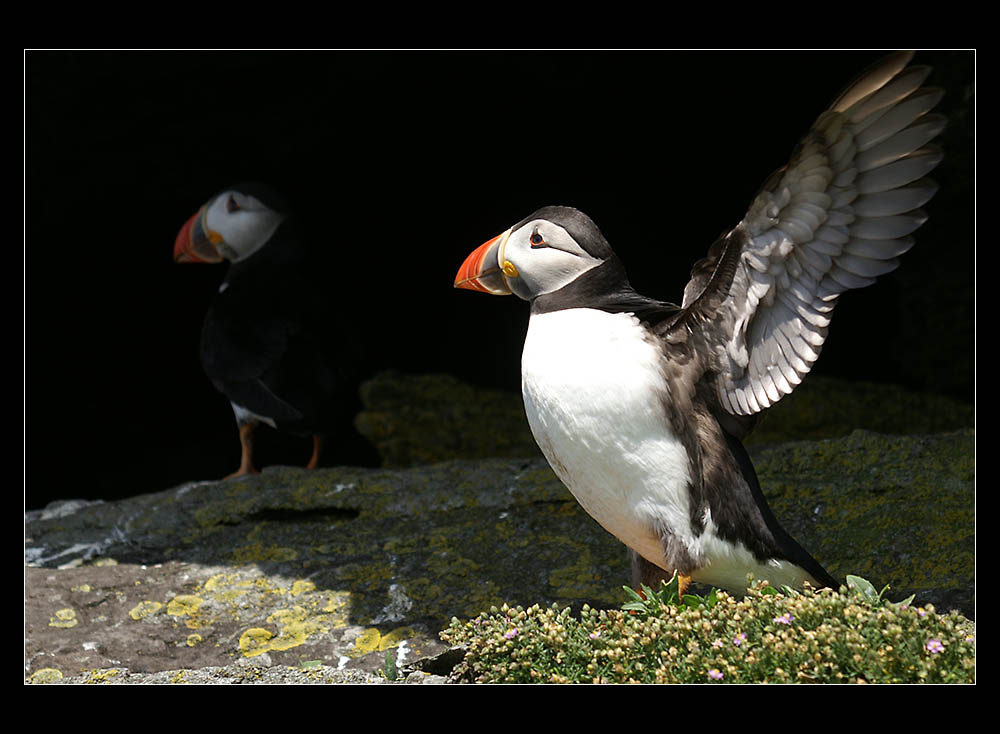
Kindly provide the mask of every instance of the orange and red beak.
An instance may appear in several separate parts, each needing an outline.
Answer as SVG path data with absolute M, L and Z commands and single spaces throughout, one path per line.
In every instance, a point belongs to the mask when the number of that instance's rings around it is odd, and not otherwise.
M 507 283 L 500 265 L 500 257 L 511 230 L 507 231 L 481 245 L 468 256 L 457 273 L 454 284 L 455 288 L 461 288 L 483 292 L 495 295 L 510 295 L 512 291 Z
M 174 248 L 174 261 L 180 263 L 216 263 L 221 262 L 223 258 L 215 244 L 222 240 L 219 236 L 207 229 L 204 225 L 203 218 L 205 207 L 203 207 L 190 218 L 189 218 L 181 228 L 176 238 Z

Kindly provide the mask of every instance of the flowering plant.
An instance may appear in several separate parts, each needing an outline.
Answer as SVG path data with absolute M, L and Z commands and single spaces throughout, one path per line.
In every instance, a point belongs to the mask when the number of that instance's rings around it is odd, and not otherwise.
M 845 586 L 839 590 L 778 590 L 762 582 L 753 583 L 743 599 L 715 589 L 708 596 L 678 595 L 675 580 L 656 591 L 644 586 L 629 595 L 622 609 L 597 610 L 584 605 L 577 617 L 569 609 L 501 606 L 464 624 L 455 618 L 441 637 L 454 646 L 464 648 L 464 659 L 453 672 L 455 677 L 482 682 L 635 682 L 658 683 L 835 682 L 975 682 L 975 624 L 955 612 L 941 616 L 930 606 L 916 607 L 910 602 L 890 603 L 867 582 Z

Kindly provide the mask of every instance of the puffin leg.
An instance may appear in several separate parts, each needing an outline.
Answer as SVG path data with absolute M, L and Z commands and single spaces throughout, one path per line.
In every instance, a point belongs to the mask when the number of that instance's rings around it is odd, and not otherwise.
M 692 581 L 692 577 L 688 575 L 678 573 L 678 595 L 682 597 L 686 594 Z
M 255 423 L 241 423 L 239 426 L 239 435 L 241 446 L 241 461 L 240 466 L 237 471 L 225 477 L 226 479 L 253 474 L 259 473 L 253 464 L 252 458 L 253 448 L 253 436 L 255 427 Z
M 661 582 L 669 582 L 673 576 L 673 572 L 669 572 L 650 562 L 630 548 L 629 553 L 632 566 L 632 585 L 636 590 L 640 590 L 643 584 L 653 589 L 659 589 Z M 692 576 L 677 571 L 679 596 L 686 594 L 692 582 Z
M 318 469 L 320 456 L 325 442 L 325 437 L 320 435 L 313 435 L 313 452 L 311 457 L 305 468 L 310 469 Z

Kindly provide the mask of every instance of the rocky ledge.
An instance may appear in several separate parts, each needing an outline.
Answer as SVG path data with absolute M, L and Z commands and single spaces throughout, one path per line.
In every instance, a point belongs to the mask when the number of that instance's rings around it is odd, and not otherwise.
M 444 682 L 453 660 L 438 635 L 452 617 L 469 618 L 498 604 L 620 606 L 629 571 L 624 547 L 589 519 L 537 455 L 517 457 L 451 459 L 423 465 L 375 469 L 340 467 L 310 471 L 275 466 L 256 476 L 222 482 L 197 482 L 116 502 L 59 503 L 25 516 L 25 679 L 30 682 L 187 683 L 317 682 L 321 683 Z M 902 437 L 857 430 L 839 437 L 758 447 L 752 452 L 765 492 L 781 522 L 835 575 L 858 574 L 878 585 L 891 584 L 893 599 L 916 593 L 917 602 L 974 615 L 974 430 L 968 429 Z

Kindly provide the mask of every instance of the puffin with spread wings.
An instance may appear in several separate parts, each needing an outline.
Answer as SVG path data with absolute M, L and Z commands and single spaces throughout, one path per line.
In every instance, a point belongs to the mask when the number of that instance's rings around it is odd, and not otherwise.
M 926 217 L 921 208 L 938 188 L 926 177 L 943 157 L 930 142 L 944 129 L 945 118 L 931 112 L 943 92 L 922 86 L 931 69 L 909 65 L 912 52 L 889 55 L 852 83 L 815 122 L 793 152 L 789 164 L 769 177 L 740 223 L 717 240 L 694 267 L 680 306 L 641 295 L 630 286 L 624 267 L 592 220 L 578 210 L 554 205 L 540 209 L 470 253 L 457 274 L 455 286 L 497 295 L 514 294 L 532 304 L 522 357 L 522 394 L 531 431 L 553 470 L 589 514 L 631 549 L 634 584 L 652 584 L 677 573 L 682 594 L 692 580 L 738 592 L 745 591 L 749 574 L 777 585 L 839 587 L 839 582 L 780 526 L 768 506 L 742 441 L 766 409 L 794 390 L 818 359 L 837 300 L 845 291 L 870 285 L 897 266 Z

